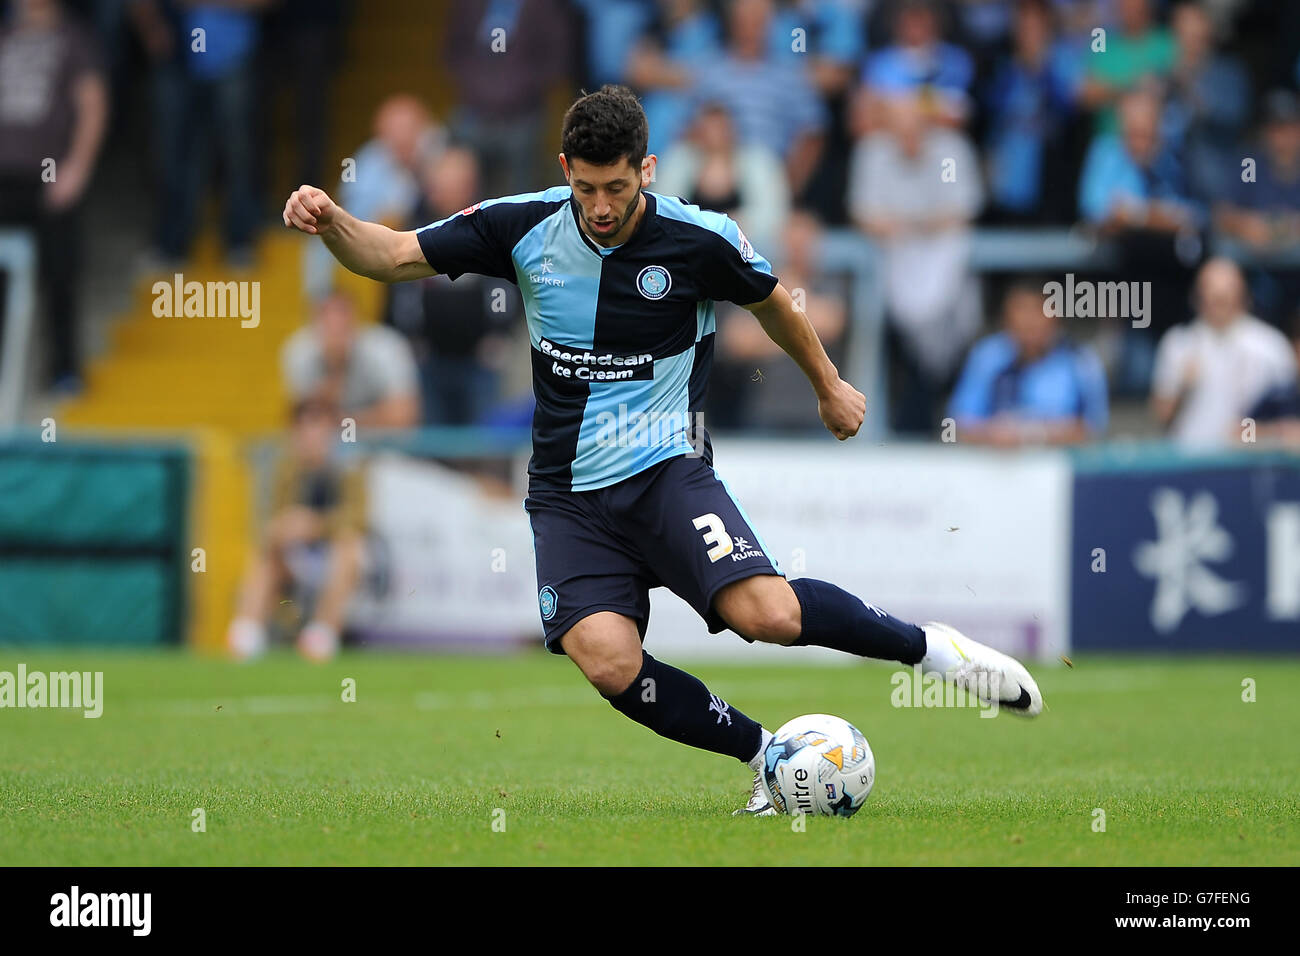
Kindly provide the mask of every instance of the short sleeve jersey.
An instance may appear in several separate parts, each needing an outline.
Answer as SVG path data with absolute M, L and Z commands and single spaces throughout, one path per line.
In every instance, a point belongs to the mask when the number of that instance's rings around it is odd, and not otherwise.
M 585 491 L 612 485 L 667 459 L 701 448 L 711 464 L 708 436 L 699 422 L 712 356 L 715 331 L 714 301 L 747 305 L 767 299 L 777 284 L 769 263 L 756 252 L 732 218 L 647 191 L 644 218 L 628 241 L 611 249 L 597 246 L 581 230 L 569 186 L 485 201 L 417 231 L 419 243 L 430 266 L 454 279 L 469 272 L 507 280 L 520 288 L 530 337 L 535 406 L 530 487 Z

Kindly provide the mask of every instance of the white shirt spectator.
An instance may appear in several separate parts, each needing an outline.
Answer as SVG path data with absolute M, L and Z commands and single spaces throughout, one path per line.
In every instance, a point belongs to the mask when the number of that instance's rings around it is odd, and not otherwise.
M 344 414 L 355 414 L 393 397 L 415 393 L 418 388 L 417 368 L 409 344 L 400 334 L 385 326 L 367 326 L 357 330 L 344 378 L 340 406 Z M 296 331 L 284 345 L 281 358 L 284 377 L 293 401 L 299 401 L 313 394 L 326 376 L 324 358 L 312 326 L 308 325 Z
M 1171 436 L 1182 445 L 1201 448 L 1227 445 L 1242 428 L 1242 419 L 1267 391 L 1294 382 L 1297 372 L 1295 353 L 1284 334 L 1252 315 L 1244 315 L 1219 329 L 1200 319 L 1170 329 L 1159 342 L 1153 377 L 1153 392 L 1158 398 L 1173 399 L 1186 392 L 1171 425 Z

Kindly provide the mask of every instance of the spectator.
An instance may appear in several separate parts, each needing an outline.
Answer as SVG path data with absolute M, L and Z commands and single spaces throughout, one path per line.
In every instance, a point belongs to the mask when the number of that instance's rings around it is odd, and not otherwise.
M 416 367 L 407 342 L 390 328 L 373 326 L 357 329 L 354 303 L 347 295 L 335 292 L 320 302 L 312 323 L 296 331 L 284 345 L 281 356 L 287 389 L 295 403 L 310 399 L 336 406 L 358 424 L 381 428 L 402 428 L 416 425 L 420 414 Z
M 1222 446 L 1240 439 L 1242 420 L 1270 390 L 1293 383 L 1296 378 L 1296 358 L 1290 342 L 1280 332 L 1248 313 L 1244 280 L 1238 267 L 1230 260 L 1219 258 L 1206 262 L 1196 279 L 1197 316 L 1190 324 L 1173 327 L 1162 338 L 1157 352 L 1151 402 L 1154 417 L 1181 444 L 1194 447 Z
M 1295 247 L 1300 241 L 1300 103 L 1290 90 L 1276 90 L 1267 97 L 1261 148 L 1245 151 L 1255 162 L 1252 176 L 1243 168 L 1228 170 L 1233 187 L 1216 209 L 1216 223 L 1224 235 L 1245 243 L 1257 253 L 1269 254 Z M 1252 269 L 1252 291 L 1262 317 L 1278 325 L 1300 299 L 1300 270 L 1277 267 Z
M 721 22 L 702 0 L 660 0 L 656 17 L 642 39 L 633 49 L 626 71 L 627 82 L 643 93 L 643 103 L 649 128 L 649 152 L 662 155 L 682 135 L 692 116 L 692 66 L 721 54 L 723 47 Z
M 418 365 L 424 401 L 423 420 L 425 424 L 460 425 L 479 423 L 500 396 L 502 370 L 510 344 L 508 333 L 520 315 L 521 302 L 514 285 L 469 272 L 453 281 L 445 275 L 390 286 L 385 320 L 407 338 Z M 425 173 L 424 196 L 408 228 L 415 228 L 444 219 L 470 206 L 479 197 L 479 166 L 473 152 L 453 146 L 430 163 Z
M 1071 344 L 1062 334 L 1058 318 L 1046 305 L 1041 285 L 1021 283 L 1012 286 L 1003 300 L 1004 330 L 980 341 L 972 349 L 951 400 L 949 415 L 956 421 L 959 441 L 1007 448 L 1027 444 L 1072 445 L 1104 437 L 1108 422 L 1107 384 L 1101 361 L 1092 349 Z
M 1087 108 L 1096 111 L 1096 132 L 1103 135 L 1116 132 L 1120 124 L 1116 106 L 1124 96 L 1145 84 L 1159 83 L 1173 70 L 1177 57 L 1177 51 L 1172 33 L 1154 21 L 1150 0 L 1117 0 L 1118 16 L 1118 29 L 1107 29 L 1104 36 L 1105 48 L 1092 53 L 1087 62 L 1088 66 L 1081 93 L 1082 104 Z
M 1160 103 L 1154 95 L 1140 91 L 1127 94 L 1120 102 L 1122 135 L 1100 134 L 1089 148 L 1080 183 L 1080 207 L 1085 219 L 1113 241 L 1127 281 L 1149 283 L 1147 302 L 1160 305 L 1150 313 L 1150 330 L 1125 327 L 1116 384 L 1125 392 L 1143 395 L 1149 390 L 1154 340 L 1183 316 L 1183 304 L 1188 302 L 1195 265 L 1203 253 L 1199 232 L 1204 210 L 1190 196 L 1180 159 L 1160 135 Z
M 1287 384 L 1276 386 L 1259 399 L 1247 415 L 1257 423 L 1256 439 L 1263 445 L 1281 444 L 1300 451 L 1300 378 Z M 1300 367 L 1300 310 L 1292 316 L 1291 341 L 1295 353 L 1297 363 Z
M 731 117 L 724 106 L 714 103 L 705 105 L 695 118 L 690 137 L 670 150 L 660 164 L 655 189 L 667 195 L 675 195 L 704 208 L 726 213 L 736 219 L 756 248 L 769 250 L 768 256 L 776 256 L 781 230 L 789 211 L 789 190 L 780 160 L 768 147 L 757 143 L 737 145 Z
M 892 45 L 869 57 L 862 74 L 863 89 L 855 107 L 857 132 L 866 133 L 889 121 L 883 111 L 888 101 L 900 98 L 919 99 L 929 121 L 951 126 L 964 126 L 970 114 L 969 92 L 974 76 L 973 62 L 965 49 L 942 41 L 938 14 L 934 0 L 902 0 L 895 15 Z
M 997 64 L 985 97 L 989 127 L 987 136 L 990 202 L 1001 217 L 1023 222 L 1069 222 L 1075 215 L 1067 176 L 1074 166 L 1068 154 L 1067 134 L 1073 111 L 1073 93 L 1070 75 L 1054 44 L 1051 12 L 1046 0 L 1022 0 L 1016 5 L 1013 23 L 1013 48 L 1010 55 Z
M 450 122 L 455 141 L 474 150 L 483 166 L 485 192 L 489 197 L 525 193 L 538 188 L 543 130 L 547 118 L 546 99 L 556 81 L 569 79 L 567 71 L 574 58 L 571 46 L 573 34 L 569 6 L 561 0 L 461 0 L 451 6 L 444 58 L 448 70 L 457 87 L 457 109 Z
M 790 399 L 805 380 L 800 369 L 766 334 L 750 313 L 735 306 L 718 304 L 718 360 L 712 373 L 714 385 L 709 391 L 708 419 L 717 426 L 777 429 L 795 429 L 816 426 L 817 418 L 806 405 Z M 847 321 L 847 278 L 826 275 L 820 268 L 821 225 L 813 214 L 803 210 L 792 214 L 785 229 L 785 249 L 778 271 L 834 361 L 840 360 Z
M 54 0 L 23 0 L 15 5 L 13 21 L 0 28 L 0 225 L 30 228 L 37 244 L 39 277 L 47 311 L 51 352 L 50 379 L 59 392 L 72 393 L 81 389 L 78 284 L 81 274 L 80 246 L 82 201 L 94 170 L 107 125 L 108 89 L 94 38 Z
M 1248 117 L 1250 86 L 1248 77 L 1239 59 L 1215 52 L 1215 27 L 1206 10 L 1196 2 L 1187 2 L 1176 8 L 1172 17 L 1173 33 L 1176 39 L 1177 58 L 1169 77 L 1169 101 L 1165 112 L 1170 140 L 1180 144 L 1187 168 L 1189 187 L 1192 193 L 1203 200 L 1221 195 L 1233 160 L 1230 149 L 1238 140 Z
M 227 260 L 239 266 L 250 266 L 260 217 L 256 134 L 258 94 L 254 68 L 260 38 L 261 14 L 272 0 L 205 2 L 198 0 L 134 0 L 133 17 L 154 63 L 155 120 L 158 152 L 158 203 L 157 268 L 181 261 L 189 254 L 209 176 L 212 157 L 220 157 L 225 194 L 222 230 Z M 202 47 L 191 39 L 202 36 Z
M 246 570 L 239 594 L 237 614 L 226 636 L 229 650 L 238 658 L 247 659 L 262 653 L 267 645 L 267 627 L 278 600 L 293 584 L 315 593 L 310 619 L 297 638 L 297 650 L 311 660 L 327 660 L 338 651 L 347 605 L 360 580 L 365 556 L 365 505 L 363 476 L 358 470 L 346 470 L 332 456 L 337 444 L 339 409 L 311 398 L 295 404 L 290 440 L 275 468 L 272 490 L 271 516 L 258 554 Z
M 1113 233 L 1136 229 L 1170 234 L 1193 228 L 1198 224 L 1199 211 L 1189 192 L 1183 168 L 1174 150 L 1161 137 L 1161 104 L 1155 96 L 1144 92 L 1127 94 L 1121 102 L 1121 135 L 1103 134 L 1095 137 L 1086 157 L 1079 187 L 1079 205 L 1085 219 L 1105 232 Z
M 728 45 L 725 54 L 699 63 L 692 69 L 694 107 L 713 102 L 725 103 L 735 123 L 738 142 L 743 146 L 758 144 L 775 150 L 784 162 L 792 195 L 799 195 L 817 165 L 823 146 L 823 134 L 827 119 L 826 112 L 800 63 L 772 57 L 768 45 L 773 12 L 772 0 L 735 0 L 728 12 Z
M 420 199 L 419 173 L 446 145 L 446 132 L 435 122 L 426 106 L 411 94 L 396 94 L 383 101 L 375 114 L 372 138 L 359 148 L 353 157 L 354 165 L 344 173 L 336 194 L 340 205 L 359 218 L 398 227 L 408 222 Z M 304 260 L 304 284 L 309 297 L 320 298 L 332 291 L 337 262 L 323 243 L 313 242 L 308 245 Z
M 888 132 L 862 138 L 853 152 L 849 207 L 857 226 L 881 245 L 885 306 L 891 345 L 901 377 L 896 389 L 894 429 L 924 433 L 934 426 L 937 397 L 946 388 L 963 351 L 979 327 L 976 283 L 969 269 L 971 223 L 983 200 L 976 155 L 968 139 L 954 128 L 927 125 L 922 104 L 914 97 L 890 101 Z M 954 172 L 951 178 L 943 176 L 946 168 Z

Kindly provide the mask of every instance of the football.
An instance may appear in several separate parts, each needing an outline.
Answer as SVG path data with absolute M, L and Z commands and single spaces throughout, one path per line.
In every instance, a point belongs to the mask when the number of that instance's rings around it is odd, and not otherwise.
M 793 815 L 851 816 L 859 810 L 872 790 L 875 774 L 874 757 L 865 737 L 856 727 L 839 717 L 822 714 L 810 714 L 794 718 L 779 728 L 764 752 L 764 781 L 772 803 L 778 812 Z

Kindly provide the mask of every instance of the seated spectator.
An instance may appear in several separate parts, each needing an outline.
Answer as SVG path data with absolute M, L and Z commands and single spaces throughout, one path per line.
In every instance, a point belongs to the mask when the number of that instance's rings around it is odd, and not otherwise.
M 779 257 L 778 243 L 790 203 L 789 191 L 780 159 L 767 147 L 759 143 L 737 144 L 734 127 L 728 112 L 721 104 L 705 104 L 697 115 L 688 138 L 671 149 L 658 165 L 654 189 L 664 194 L 678 196 L 703 208 L 725 213 L 736 219 L 753 244 L 770 259 Z
M 821 157 L 827 118 L 825 107 L 817 95 L 801 62 L 772 56 L 767 45 L 773 11 L 772 0 L 735 0 L 728 12 L 728 43 L 725 53 L 692 65 L 692 108 L 708 103 L 723 103 L 728 109 L 735 125 L 737 141 L 744 146 L 756 144 L 775 150 L 783 160 L 792 195 L 799 196 Z
M 1082 105 L 1096 112 L 1095 130 L 1100 135 L 1115 133 L 1119 127 L 1118 104 L 1125 96 L 1146 84 L 1160 83 L 1173 69 L 1177 56 L 1175 41 L 1170 31 L 1156 23 L 1150 0 L 1117 0 L 1118 25 L 1106 28 L 1104 51 L 1093 52 L 1086 61 L 1087 69 L 1081 93 Z
M 358 584 L 364 560 L 365 505 L 363 475 L 358 470 L 345 470 L 331 455 L 338 444 L 339 409 L 311 398 L 295 404 L 289 444 L 276 464 L 272 486 L 271 514 L 260 549 L 245 573 L 239 594 L 237 614 L 227 633 L 228 650 L 244 660 L 262 653 L 268 645 L 267 629 L 278 600 L 297 584 L 294 593 L 313 593 L 311 617 L 297 637 L 297 650 L 311 660 L 325 660 L 337 653 L 347 605 Z
M 420 198 L 419 171 L 446 146 L 446 134 L 421 101 L 408 94 L 397 94 L 384 101 L 375 113 L 372 138 L 355 152 L 353 165 L 345 171 L 334 195 L 340 205 L 359 218 L 399 228 L 408 221 Z M 309 297 L 320 298 L 332 291 L 337 262 L 323 243 L 313 242 L 308 245 L 304 258 L 304 285 Z
M 16 5 L 12 19 L 0 24 L 0 227 L 30 228 L 37 247 L 39 283 L 44 298 L 51 355 L 49 379 L 60 393 L 75 393 L 81 389 L 81 370 L 78 287 L 82 271 L 80 255 L 82 201 L 95 168 L 108 119 L 108 87 L 94 35 L 65 12 L 58 0 L 27 0 Z M 0 342 L 3 335 L 4 277 L 0 275 Z
M 510 344 L 508 333 L 520 316 L 521 304 L 516 286 L 495 278 L 468 273 L 453 281 L 446 275 L 390 285 L 385 321 L 407 338 L 418 365 L 424 402 L 423 422 L 430 425 L 461 425 L 478 423 L 500 397 L 502 370 Z M 424 177 L 424 196 L 407 228 L 418 228 L 451 216 L 473 204 L 480 196 L 479 166 L 473 152 L 452 146 L 429 164 Z
M 1004 330 L 980 341 L 972 349 L 951 400 L 949 415 L 957 422 L 957 441 L 1006 447 L 1030 444 L 1072 445 L 1104 437 L 1108 423 L 1107 384 L 1101 361 L 1091 348 L 1074 345 L 1063 336 L 1058 318 L 1046 306 L 1041 284 L 1018 283 L 1010 288 L 1003 301 Z
M 1242 151 L 1255 160 L 1254 176 L 1247 178 L 1241 166 L 1229 170 L 1231 187 L 1215 210 L 1216 225 L 1224 235 L 1245 243 L 1261 253 L 1267 253 L 1292 248 L 1300 241 L 1300 105 L 1295 94 L 1288 90 L 1275 90 L 1267 99 L 1260 148 Z M 1300 298 L 1300 270 L 1277 267 L 1251 269 L 1252 294 L 1262 318 L 1280 326 Z
M 1079 186 L 1079 206 L 1085 220 L 1109 233 L 1132 229 L 1172 233 L 1194 228 L 1198 222 L 1199 212 L 1190 195 L 1182 166 L 1176 153 L 1161 137 L 1161 107 L 1159 99 L 1145 91 L 1125 95 L 1120 105 L 1121 133 L 1097 135 L 1088 151 Z
M 419 398 L 415 363 L 405 339 L 391 329 L 374 325 L 358 328 L 353 301 L 343 293 L 333 293 L 319 303 L 313 321 L 293 334 L 284 345 L 281 357 L 286 387 L 295 403 L 312 400 L 338 407 L 343 416 L 354 419 L 357 425 L 379 428 L 402 428 L 417 425 L 419 417 Z
M 1287 384 L 1275 386 L 1257 401 L 1246 416 L 1256 423 L 1256 441 L 1263 447 L 1282 445 L 1300 451 L 1300 377 Z M 1291 340 L 1295 353 L 1298 367 L 1300 367 L 1300 310 L 1292 317 Z
M 859 228 L 880 244 L 886 318 L 901 380 L 896 387 L 894 429 L 926 433 L 936 425 L 936 402 L 947 388 L 963 352 L 979 328 L 978 289 L 970 268 L 970 225 L 982 202 L 978 160 L 968 139 L 954 128 L 927 125 L 923 107 L 917 99 L 896 99 L 889 104 L 889 131 L 862 138 L 855 148 L 851 165 L 850 211 Z M 947 163 L 954 172 L 951 182 L 941 178 Z
M 692 65 L 721 54 L 723 47 L 722 26 L 717 16 L 703 0 L 661 0 L 657 3 L 656 17 L 634 48 L 627 64 L 625 80 L 641 94 L 649 128 L 648 153 L 662 155 L 683 135 L 692 117 Z
M 722 302 L 718 306 L 717 354 L 706 412 L 709 422 L 719 427 L 783 429 L 819 428 L 814 399 L 806 390 L 806 380 L 800 368 L 772 340 L 749 312 Z M 847 278 L 823 273 L 819 253 L 823 229 L 815 216 L 805 211 L 792 213 L 785 229 L 785 253 L 776 270 L 795 301 L 803 310 L 833 361 L 839 362 L 847 324 Z M 808 402 L 790 400 L 808 393 Z
M 1242 420 L 1270 390 L 1293 383 L 1296 378 L 1296 358 L 1290 342 L 1280 332 L 1247 312 L 1246 287 L 1240 270 L 1233 261 L 1217 257 L 1204 264 L 1196 280 L 1197 316 L 1192 322 L 1172 328 L 1161 338 L 1156 358 L 1151 401 L 1153 415 L 1178 443 L 1193 447 L 1215 447 L 1240 442 Z
M 968 53 L 960 47 L 943 41 L 935 0 L 904 0 L 898 6 L 893 25 L 893 44 L 868 57 L 861 78 L 863 87 L 855 106 L 855 131 L 860 135 L 874 130 L 888 121 L 883 111 L 888 101 L 900 98 L 919 99 L 928 120 L 948 126 L 964 126 L 969 119 L 970 101 L 969 93 L 974 76 L 974 65 Z
M 1239 171 L 1231 168 L 1235 163 L 1231 150 L 1240 137 L 1249 115 L 1250 83 L 1244 67 L 1236 57 L 1216 52 L 1214 24 L 1206 10 L 1198 3 L 1186 2 L 1175 8 L 1171 22 L 1178 56 L 1168 78 L 1168 103 L 1166 109 L 1166 127 L 1169 140 L 1179 143 L 1186 164 L 1189 187 L 1193 194 L 1204 200 L 1220 195 L 1226 182 Z
M 1074 108 L 1072 80 L 1054 42 L 1051 11 L 1046 0 L 1022 0 L 1015 7 L 1012 53 L 997 64 L 985 97 L 988 114 L 987 138 L 990 203 L 1003 219 L 1038 222 L 1069 222 L 1075 217 L 1068 176 L 1072 163 L 1067 152 L 1067 132 Z

